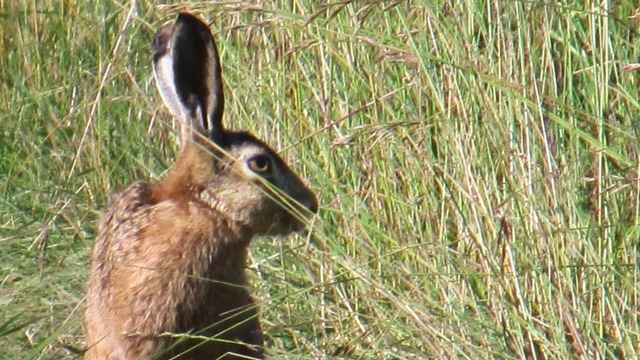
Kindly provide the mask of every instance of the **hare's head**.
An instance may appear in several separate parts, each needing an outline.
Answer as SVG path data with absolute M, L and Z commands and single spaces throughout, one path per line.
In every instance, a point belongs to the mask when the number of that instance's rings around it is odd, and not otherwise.
M 229 219 L 256 234 L 283 234 L 302 229 L 308 217 L 318 209 L 315 196 L 276 153 L 263 142 L 249 133 L 225 130 L 222 123 L 224 101 L 220 62 L 216 46 L 208 26 L 192 15 L 184 13 L 179 15 L 175 23 L 164 27 L 156 34 L 155 41 L 154 67 L 157 85 L 165 104 L 173 115 L 182 121 L 181 151 L 172 174 L 161 185 L 158 197 L 200 202 L 221 213 Z

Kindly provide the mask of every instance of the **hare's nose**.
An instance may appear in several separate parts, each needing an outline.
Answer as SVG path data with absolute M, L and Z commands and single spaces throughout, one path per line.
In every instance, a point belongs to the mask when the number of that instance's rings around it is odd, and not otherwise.
M 317 213 L 318 211 L 318 203 L 316 198 L 315 195 L 312 195 L 312 200 L 308 206 L 308 209 L 313 213 Z
M 308 190 L 308 191 L 303 198 L 303 199 L 300 204 L 307 208 L 310 212 L 314 214 L 318 212 L 318 202 L 316 197 L 315 194 Z

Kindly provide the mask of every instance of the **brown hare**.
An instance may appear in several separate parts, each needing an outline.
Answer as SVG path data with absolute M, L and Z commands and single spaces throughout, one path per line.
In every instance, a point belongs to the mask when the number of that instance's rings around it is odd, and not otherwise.
M 318 206 L 315 196 L 272 149 L 260 140 L 246 132 L 234 132 L 224 129 L 222 123 L 224 103 L 220 61 L 215 43 L 208 26 L 192 15 L 183 12 L 172 25 L 165 26 L 155 36 L 154 67 L 158 89 L 171 114 L 182 121 L 181 146 L 179 155 L 171 172 L 157 184 L 135 183 L 113 197 L 100 222 L 98 235 L 93 251 L 85 321 L 87 348 L 84 359 L 192 359 L 263 358 L 263 338 L 254 302 L 247 290 L 244 270 L 249 242 L 256 235 L 282 235 L 303 229 Z

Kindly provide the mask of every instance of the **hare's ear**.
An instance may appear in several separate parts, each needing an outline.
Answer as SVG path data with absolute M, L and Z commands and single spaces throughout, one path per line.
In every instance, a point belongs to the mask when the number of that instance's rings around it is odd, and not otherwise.
M 223 134 L 222 119 L 224 107 L 224 101 L 220 63 L 217 48 L 208 26 L 193 15 L 186 13 L 181 13 L 174 24 L 163 27 L 156 34 L 154 44 L 155 48 L 154 67 L 157 86 L 165 104 L 173 115 L 183 120 L 183 145 L 192 132 L 188 129 L 192 128 L 215 142 L 219 142 Z

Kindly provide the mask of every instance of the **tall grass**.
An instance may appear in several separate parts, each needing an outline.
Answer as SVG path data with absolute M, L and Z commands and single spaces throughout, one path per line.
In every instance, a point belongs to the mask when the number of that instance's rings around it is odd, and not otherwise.
M 225 122 L 235 129 L 250 129 L 281 150 L 318 194 L 322 205 L 310 235 L 254 241 L 250 266 L 253 290 L 260 303 L 270 353 L 276 358 L 450 359 L 509 359 L 640 358 L 638 240 L 640 236 L 638 46 L 639 15 L 636 2 L 430 1 L 225 1 L 164 5 L 151 1 L 0 1 L 0 288 L 0 353 L 2 358 L 78 358 L 84 345 L 81 333 L 83 300 L 89 257 L 99 211 L 105 208 L 109 194 L 136 180 L 157 181 L 170 167 L 176 153 L 178 128 L 161 106 L 151 78 L 151 40 L 155 29 L 181 11 L 192 11 L 211 21 L 221 52 L 228 101 Z

